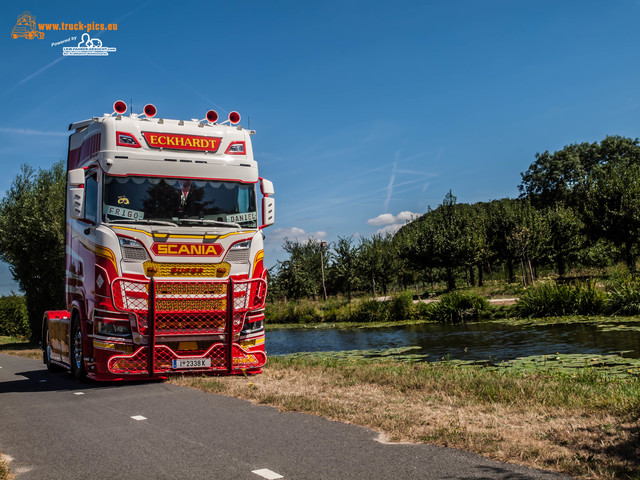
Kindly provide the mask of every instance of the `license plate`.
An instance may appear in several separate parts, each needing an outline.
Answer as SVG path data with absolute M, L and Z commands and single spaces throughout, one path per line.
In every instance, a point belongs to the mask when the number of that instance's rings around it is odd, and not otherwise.
M 180 369 L 203 368 L 211 368 L 211 358 L 182 358 L 180 359 L 173 359 L 172 364 L 173 369 Z

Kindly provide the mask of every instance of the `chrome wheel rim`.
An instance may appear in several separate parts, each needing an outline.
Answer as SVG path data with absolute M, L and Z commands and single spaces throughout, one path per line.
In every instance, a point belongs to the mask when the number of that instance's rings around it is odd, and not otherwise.
M 74 332 L 74 344 L 73 348 L 75 365 L 77 369 L 80 369 L 82 365 L 82 355 L 83 357 L 82 348 L 82 335 L 81 330 L 78 325 Z
M 46 350 L 46 359 L 49 364 L 50 360 L 50 338 L 48 329 L 47 328 L 46 335 L 46 347 L 45 352 Z

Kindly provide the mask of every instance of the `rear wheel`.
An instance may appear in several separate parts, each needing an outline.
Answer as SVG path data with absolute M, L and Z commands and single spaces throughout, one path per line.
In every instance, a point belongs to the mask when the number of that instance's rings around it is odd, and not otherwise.
M 72 321 L 70 340 L 70 355 L 71 371 L 77 381 L 84 381 L 86 378 L 86 371 L 84 363 L 82 336 L 80 320 L 76 314 Z

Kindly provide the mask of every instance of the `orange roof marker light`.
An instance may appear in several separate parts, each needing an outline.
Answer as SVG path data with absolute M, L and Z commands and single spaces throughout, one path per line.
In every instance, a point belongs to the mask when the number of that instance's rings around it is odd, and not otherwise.
M 237 124 L 240 122 L 241 118 L 240 114 L 236 111 L 233 111 L 229 113 L 228 119 L 231 124 Z
M 112 113 L 116 113 L 121 115 L 125 113 L 127 110 L 127 106 L 125 102 L 121 100 L 119 100 L 113 103 L 114 112 Z
M 143 109 L 144 114 L 147 118 L 151 118 L 155 116 L 157 112 L 157 111 L 156 107 L 152 104 L 148 104 L 144 106 L 144 111 Z
M 211 123 L 214 124 L 216 123 L 219 117 L 217 112 L 214 110 L 208 110 L 206 114 L 206 120 Z
M 241 118 L 240 114 L 236 111 L 231 111 L 228 116 L 228 119 L 221 122 L 221 126 L 227 123 L 228 122 L 231 124 L 236 125 L 240 122 Z

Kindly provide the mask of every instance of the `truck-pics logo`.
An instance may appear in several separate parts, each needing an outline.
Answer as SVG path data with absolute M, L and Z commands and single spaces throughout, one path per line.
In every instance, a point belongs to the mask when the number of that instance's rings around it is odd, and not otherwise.
M 81 37 L 81 41 L 79 42 L 77 47 L 63 47 L 63 56 L 107 56 L 112 52 L 116 51 L 116 47 L 104 47 L 101 40 L 97 38 L 92 39 L 88 33 L 84 33 Z
M 28 10 L 17 16 L 17 21 L 14 27 L 13 27 L 11 35 L 13 39 L 21 38 L 32 39 L 36 38 L 43 39 L 45 34 L 37 28 L 35 21 L 36 17 L 32 15 Z

